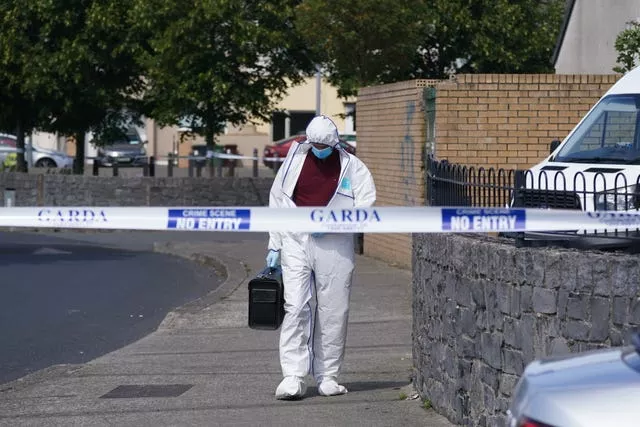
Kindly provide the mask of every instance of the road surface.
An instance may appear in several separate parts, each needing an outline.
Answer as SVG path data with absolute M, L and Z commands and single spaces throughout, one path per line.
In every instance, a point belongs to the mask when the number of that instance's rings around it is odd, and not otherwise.
M 177 238 L 169 233 L 95 233 L 91 234 L 67 232 L 55 233 L 17 233 L 0 233 L 0 383 L 5 383 L 54 364 L 83 363 L 135 341 L 153 331 L 171 310 L 200 297 L 215 289 L 222 281 L 212 270 L 183 259 L 150 251 L 154 241 L 164 241 Z M 190 239 L 195 236 L 183 236 Z

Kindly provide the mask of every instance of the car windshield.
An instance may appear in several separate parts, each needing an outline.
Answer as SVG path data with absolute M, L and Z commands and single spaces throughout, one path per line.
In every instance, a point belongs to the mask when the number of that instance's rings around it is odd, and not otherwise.
M 128 132 L 126 135 L 126 143 L 127 143 L 131 145 L 136 145 L 141 144 L 140 138 L 139 137 L 137 133 Z
M 564 144 L 553 160 L 559 162 L 621 164 L 640 164 L 640 138 L 638 125 L 640 106 L 640 95 L 612 95 L 605 98 L 588 114 L 575 131 Z
M 130 129 L 126 131 L 113 130 L 105 135 L 104 141 L 106 145 L 117 145 L 121 146 L 126 145 L 131 145 L 135 146 L 143 144 L 139 135 L 135 129 Z
M 275 146 L 281 145 L 286 143 L 290 143 L 294 141 L 299 141 L 305 138 L 304 137 L 304 136 L 297 135 L 292 137 L 292 136 L 273 142 L 273 145 L 277 145 Z

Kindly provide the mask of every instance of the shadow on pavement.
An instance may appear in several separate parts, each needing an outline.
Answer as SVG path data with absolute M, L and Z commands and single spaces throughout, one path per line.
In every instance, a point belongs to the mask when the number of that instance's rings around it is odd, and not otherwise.
M 138 253 L 124 250 L 85 245 L 32 244 L 0 244 L 0 266 L 14 265 L 19 264 L 36 265 L 49 264 L 59 262 L 72 262 L 98 260 L 120 260 L 132 258 L 141 255 Z
M 345 387 L 349 390 L 349 392 L 378 390 L 381 389 L 389 389 L 398 388 L 406 386 L 410 383 L 408 379 L 407 381 L 380 381 L 348 382 L 344 382 Z

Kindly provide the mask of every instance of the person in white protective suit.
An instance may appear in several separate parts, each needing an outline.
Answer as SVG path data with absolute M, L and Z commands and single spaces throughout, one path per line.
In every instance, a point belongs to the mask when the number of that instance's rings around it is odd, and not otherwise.
M 316 379 L 319 395 L 330 396 L 347 393 L 347 389 L 337 382 L 343 360 L 347 328 L 351 282 L 354 269 L 354 239 L 351 233 L 317 233 L 271 232 L 268 246 L 267 265 L 273 267 L 282 266 L 286 312 L 281 328 L 279 348 L 281 368 L 284 378 L 274 393 L 278 399 L 301 399 L 306 392 L 305 377 L 310 374 Z M 269 207 L 321 207 L 341 209 L 373 206 L 376 199 L 376 191 L 372 176 L 363 162 L 340 147 L 337 128 L 331 120 L 324 116 L 317 116 L 308 124 L 305 141 L 293 144 L 276 176 L 270 192 Z

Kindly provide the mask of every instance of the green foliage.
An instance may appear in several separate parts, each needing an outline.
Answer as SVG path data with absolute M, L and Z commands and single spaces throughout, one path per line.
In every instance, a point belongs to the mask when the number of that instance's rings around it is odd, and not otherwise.
M 428 399 L 424 399 L 423 402 L 423 408 L 426 410 L 428 410 L 432 408 L 432 404 L 430 400 Z
M 127 0 L 112 0 L 108 2 L 76 0 L 41 2 L 42 15 L 50 18 L 41 29 L 41 33 L 52 40 L 48 49 L 49 53 L 43 60 L 57 84 L 56 103 L 52 108 L 55 121 L 43 126 L 46 130 L 75 135 L 77 142 L 84 141 L 84 136 L 88 130 L 98 135 L 97 141 L 104 141 L 103 134 L 111 128 L 126 128 L 129 121 L 138 118 L 138 111 L 142 108 L 143 70 L 136 59 L 145 34 L 132 28 L 129 15 L 130 5 Z M 84 161 L 84 144 L 78 143 L 76 154 L 78 160 L 76 164 L 77 172 L 81 174 Z
M 425 30 L 423 49 L 431 54 L 424 54 L 419 57 L 417 67 L 424 77 L 440 78 L 459 72 L 474 73 L 544 73 L 553 71 L 550 61 L 561 26 L 565 0 L 433 0 L 429 9 L 430 18 Z
M 84 157 L 84 133 L 94 132 L 97 144 L 107 143 L 144 115 L 163 125 L 178 125 L 186 120 L 194 132 L 204 136 L 210 147 L 227 124 L 240 125 L 250 120 L 269 120 L 276 105 L 291 85 L 298 84 L 320 64 L 342 97 L 356 93 L 359 87 L 416 78 L 442 78 L 457 72 L 510 73 L 551 71 L 549 61 L 560 26 L 564 0 L 336 0 L 274 0 L 249 2 L 245 0 L 3 0 L 0 4 L 0 82 L 0 129 L 16 132 L 20 149 L 24 147 L 24 135 L 35 129 L 76 136 L 78 160 Z M 629 52 L 638 50 L 631 36 L 619 46 Z M 25 169 L 23 153 L 18 155 L 17 168 Z M 624 66 L 631 64 L 629 57 L 620 59 Z M 85 162 L 77 161 L 77 173 Z
M 311 65 L 304 46 L 293 30 L 293 7 L 296 2 L 291 0 L 273 0 L 266 2 L 248 2 L 241 0 L 136 0 L 133 4 L 136 26 L 152 34 L 149 40 L 149 48 L 140 56 L 146 71 L 147 83 L 144 96 L 149 103 L 151 115 L 162 125 L 176 125 L 183 119 L 188 119 L 194 132 L 204 135 L 208 145 L 213 145 L 215 135 L 222 133 L 226 124 L 240 125 L 252 118 L 269 120 L 275 104 L 285 93 L 289 83 L 298 84 L 303 78 L 301 71 L 310 71 Z
M 36 70 L 39 65 L 36 61 L 38 50 L 33 47 L 39 41 L 38 30 L 41 23 L 28 3 L 16 1 L 2 1 L 0 5 L 0 68 L 0 85 L 2 92 L 0 99 L 0 130 L 15 133 L 17 137 L 17 147 L 22 151 L 17 155 L 15 169 L 23 172 L 27 170 L 27 166 L 24 155 L 25 141 L 25 135 L 31 132 L 41 121 L 46 120 L 48 113 L 45 101 L 51 93 L 50 81 L 41 81 L 37 75 Z
M 640 23 L 635 21 L 626 23 L 628 24 L 628 28 L 619 33 L 615 42 L 615 48 L 618 54 L 617 59 L 617 64 L 613 69 L 613 71 L 624 74 L 637 66 L 640 59 Z
M 421 40 L 421 32 L 427 4 L 426 0 L 333 0 L 329 3 L 325 0 L 304 0 L 296 9 L 296 28 L 315 54 L 315 59 L 322 63 L 323 67 L 328 74 L 329 81 L 338 87 L 340 96 L 355 95 L 359 86 L 397 81 L 409 76 L 413 59 Z
M 303 0 L 297 9 L 297 28 L 328 72 L 330 81 L 337 85 L 341 95 L 354 94 L 358 87 L 413 78 L 444 78 L 457 72 L 474 73 L 541 73 L 553 71 L 550 60 L 561 25 L 565 0 L 555 0 L 336 0 L 329 2 L 322 0 Z
M 467 55 L 460 56 L 468 59 L 468 69 L 473 72 L 486 73 L 537 73 L 554 72 L 550 61 L 561 26 L 565 0 L 484 0 L 475 2 L 470 9 L 469 30 L 467 36 L 471 43 Z
M 136 59 L 142 34 L 132 31 L 128 18 L 129 4 L 128 0 L 111 0 L 107 2 L 96 0 L 9 0 L 2 3 L 3 13 L 1 20 L 3 30 L 0 34 L 0 78 L 14 92 L 5 103 L 24 106 L 19 117 L 8 117 L 4 121 L 21 121 L 24 132 L 37 129 L 75 136 L 79 142 L 87 131 L 98 131 L 110 125 L 104 121 L 126 107 L 136 109 L 140 103 L 139 98 L 142 87 L 142 71 Z M 77 157 L 83 160 L 76 162 L 80 174 L 84 163 L 84 146 L 78 143 Z

